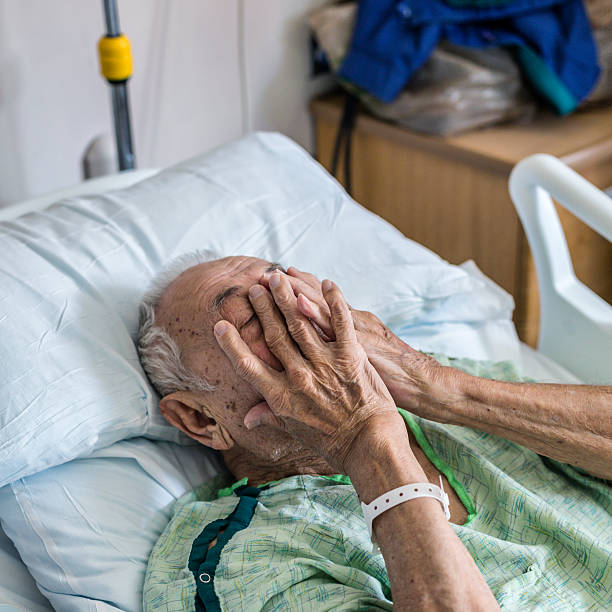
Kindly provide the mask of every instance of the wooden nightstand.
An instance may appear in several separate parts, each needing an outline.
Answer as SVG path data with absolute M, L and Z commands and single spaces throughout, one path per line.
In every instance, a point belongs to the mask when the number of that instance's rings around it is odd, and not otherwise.
M 559 158 L 601 189 L 612 185 L 612 107 L 578 112 L 566 118 L 543 114 L 530 124 L 500 126 L 446 138 L 425 136 L 379 120 L 362 112 L 355 125 L 352 148 L 352 178 L 353 196 L 357 201 L 393 224 L 408 237 L 426 246 L 453 264 L 473 259 L 484 272 L 514 296 L 516 307 L 514 318 L 520 337 L 534 347 L 538 341 L 539 307 L 536 274 L 527 241 L 508 193 L 508 176 L 514 164 L 532 153 L 549 153 Z M 602 297 L 612 303 L 612 245 L 562 208 L 558 207 L 578 277 Z M 342 96 L 333 95 L 312 102 L 316 131 L 316 157 L 328 170 L 342 108 Z M 344 177 L 341 167 L 337 175 Z

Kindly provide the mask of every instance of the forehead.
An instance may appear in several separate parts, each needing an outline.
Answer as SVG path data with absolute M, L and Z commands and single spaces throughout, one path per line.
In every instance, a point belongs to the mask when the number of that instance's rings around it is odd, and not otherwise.
M 279 264 L 273 263 L 259 258 L 236 256 L 212 261 L 197 265 L 187 270 L 172 283 L 164 295 L 160 303 L 160 310 L 187 313 L 192 314 L 196 312 L 214 314 L 222 311 L 223 307 L 235 296 L 246 296 L 249 287 L 257 282 L 264 272 L 281 268 Z

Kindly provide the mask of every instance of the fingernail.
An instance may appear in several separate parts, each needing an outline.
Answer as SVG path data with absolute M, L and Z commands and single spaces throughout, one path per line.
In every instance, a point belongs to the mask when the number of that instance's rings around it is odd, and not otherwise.
M 249 294 L 252 299 L 256 299 L 264 293 L 264 288 L 259 285 L 255 285 L 250 288 L 249 293 Z
M 271 288 L 277 288 L 280 284 L 280 274 L 278 273 L 274 273 L 271 277 L 269 281 L 269 284 Z
M 228 326 L 224 321 L 220 321 L 215 324 L 214 329 L 215 334 L 220 337 L 221 336 L 227 331 L 228 327 Z
M 330 280 L 326 279 L 322 281 L 322 288 L 324 291 L 328 291 L 332 288 L 332 284 Z
M 254 419 L 247 422 L 245 421 L 244 423 L 247 430 L 250 430 L 260 425 L 260 421 L 258 419 Z

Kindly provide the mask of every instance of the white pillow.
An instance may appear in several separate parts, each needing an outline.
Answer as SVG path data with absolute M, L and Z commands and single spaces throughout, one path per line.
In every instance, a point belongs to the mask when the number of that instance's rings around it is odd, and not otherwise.
M 143 580 L 150 551 L 170 518 L 172 505 L 177 498 L 216 474 L 220 464 L 213 454 L 201 446 L 181 446 L 168 442 L 155 442 L 141 438 L 121 442 L 93 453 L 92 457 L 75 460 L 18 481 L 0 489 L 0 513 L 6 534 L 13 540 L 21 556 L 42 592 L 56 609 L 63 612 L 113 610 L 138 612 L 141 608 Z
M 189 466 L 184 473 L 167 455 L 169 448 L 180 454 L 182 466 L 198 448 L 138 440 L 107 446 L 130 435 L 178 439 L 177 432 L 165 425 L 158 413 L 157 399 L 142 373 L 133 344 L 137 323 L 137 305 L 152 276 L 173 256 L 198 248 L 212 248 L 223 254 L 248 254 L 296 266 L 337 281 L 354 307 L 371 310 L 418 347 L 473 358 L 510 358 L 519 345 L 510 320 L 512 298 L 479 277 L 473 269 L 451 266 L 351 200 L 335 180 L 294 143 L 278 134 L 257 134 L 167 170 L 131 188 L 98 197 L 73 199 L 10 223 L 0 223 L 0 453 L 0 483 L 18 481 L 0 491 L 0 518 L 42 589 L 60 610 L 136 609 L 144 564 L 167 515 L 167 505 L 193 483 Z M 25 479 L 46 467 L 89 455 L 93 458 L 77 460 Z M 168 470 L 174 473 L 176 486 L 168 484 Z
M 458 355 L 473 356 L 468 347 L 488 345 L 486 321 L 509 320 L 509 302 L 498 299 L 482 281 L 447 263 L 426 249 L 404 238 L 396 229 L 353 202 L 336 181 L 291 140 L 276 134 L 257 134 L 173 167 L 132 187 L 103 196 L 68 200 L 0 226 L 0 486 L 129 437 L 142 436 L 176 441 L 184 439 L 160 417 L 157 398 L 142 372 L 133 342 L 137 328 L 137 305 L 152 277 L 171 257 L 198 248 L 212 248 L 223 254 L 248 254 L 301 267 L 338 281 L 353 306 L 370 309 L 389 322 L 406 324 L 407 336 L 443 324 L 447 334 L 455 326 Z

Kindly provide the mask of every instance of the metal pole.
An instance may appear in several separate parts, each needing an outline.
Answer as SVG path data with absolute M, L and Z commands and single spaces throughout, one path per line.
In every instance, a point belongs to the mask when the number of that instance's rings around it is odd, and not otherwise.
M 105 16 L 107 27 L 107 35 L 110 37 L 115 37 L 120 35 L 120 28 L 117 8 L 115 0 L 104 0 L 104 6 Z
M 111 85 L 113 111 L 115 131 L 117 146 L 119 170 L 135 169 L 135 158 L 133 150 L 131 129 L 128 100 L 127 82 Z
M 112 80 L 106 77 L 111 87 L 115 134 L 117 149 L 119 168 L 121 170 L 133 169 L 135 165 L 135 159 L 133 148 L 130 117 L 127 84 L 127 78 L 120 80 Z M 104 8 L 107 30 L 107 38 L 116 38 L 121 36 L 116 0 L 104 0 Z

